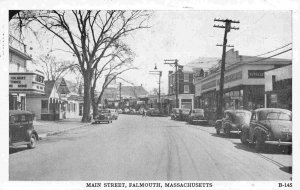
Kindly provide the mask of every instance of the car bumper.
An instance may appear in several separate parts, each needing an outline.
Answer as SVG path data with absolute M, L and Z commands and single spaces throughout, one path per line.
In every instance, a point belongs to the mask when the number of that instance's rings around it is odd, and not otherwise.
M 208 121 L 206 120 L 202 120 L 194 119 L 189 121 L 192 123 L 195 124 L 208 124 Z
M 281 146 L 291 146 L 292 144 L 292 142 L 283 142 L 279 140 L 277 141 L 265 141 L 266 144 L 269 144 Z

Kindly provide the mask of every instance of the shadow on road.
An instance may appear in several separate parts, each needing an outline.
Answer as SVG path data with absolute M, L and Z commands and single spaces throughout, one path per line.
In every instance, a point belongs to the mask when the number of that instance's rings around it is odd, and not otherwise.
M 21 151 L 28 150 L 28 148 L 26 147 L 16 147 L 12 148 L 9 148 L 9 154 L 13 154 Z
M 258 153 L 265 154 L 283 154 L 290 155 L 291 153 L 288 147 L 281 147 L 274 145 L 265 145 L 265 146 L 264 150 L 263 150 Z M 240 149 L 242 150 L 256 153 L 256 151 L 254 147 L 255 146 L 251 144 L 245 145 L 241 143 L 238 143 L 234 142 L 235 148 Z
M 211 136 L 222 138 L 227 138 L 227 139 L 230 138 L 238 139 L 241 137 L 237 134 L 230 134 L 230 136 L 228 137 L 223 133 L 217 134 L 215 132 L 210 134 L 213 135 Z
M 292 174 L 292 167 L 291 166 L 289 167 L 280 167 L 280 171 L 281 170 L 290 174 Z

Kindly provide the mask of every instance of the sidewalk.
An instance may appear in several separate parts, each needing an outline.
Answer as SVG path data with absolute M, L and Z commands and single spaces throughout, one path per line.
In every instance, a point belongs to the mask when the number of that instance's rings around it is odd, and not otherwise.
M 90 125 L 92 123 L 83 123 L 81 122 L 81 118 L 67 118 L 69 119 L 65 119 L 57 121 L 44 121 L 40 120 L 34 121 L 33 122 L 34 127 L 38 134 L 40 139 L 42 139 L 48 136 L 49 136 L 65 132 L 71 130 L 86 126 Z

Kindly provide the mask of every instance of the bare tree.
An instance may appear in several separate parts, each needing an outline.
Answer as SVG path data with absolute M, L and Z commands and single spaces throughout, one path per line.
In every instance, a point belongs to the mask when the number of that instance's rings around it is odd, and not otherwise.
M 105 63 L 100 66 L 95 70 L 93 82 L 91 89 L 91 95 L 93 110 L 93 116 L 96 116 L 98 112 L 98 106 L 100 102 L 102 99 L 103 94 L 105 90 L 111 82 L 117 79 L 120 75 L 129 70 L 136 69 L 138 69 L 131 64 L 132 63 L 133 57 L 134 55 L 130 48 L 125 44 L 120 42 L 121 41 L 117 41 L 114 45 L 116 45 L 112 48 L 108 58 Z M 95 92 L 98 79 L 102 77 L 103 78 L 103 82 L 101 88 L 100 94 L 96 99 L 95 95 Z
M 39 58 L 39 60 L 33 61 L 41 67 L 44 73 L 46 80 L 51 81 L 56 81 L 60 78 L 65 76 L 66 74 L 70 72 L 74 72 L 74 64 L 68 61 L 58 61 L 55 57 L 48 54 L 46 55 L 41 55 Z
M 151 15 L 148 11 L 118 11 L 114 10 L 108 11 L 93 11 L 89 10 L 83 11 L 79 10 L 67 11 L 62 10 L 58 11 L 55 10 L 51 11 L 23 11 L 18 13 L 16 17 L 17 21 L 21 20 L 20 25 L 20 29 L 33 23 L 39 23 L 41 27 L 55 36 L 68 47 L 68 51 L 76 56 L 78 62 L 76 65 L 79 69 L 83 77 L 84 89 L 84 105 L 82 122 L 88 122 L 90 117 L 90 106 L 91 102 L 90 91 L 94 74 L 101 60 L 107 56 L 107 51 L 119 40 L 139 29 L 148 28 L 147 21 Z

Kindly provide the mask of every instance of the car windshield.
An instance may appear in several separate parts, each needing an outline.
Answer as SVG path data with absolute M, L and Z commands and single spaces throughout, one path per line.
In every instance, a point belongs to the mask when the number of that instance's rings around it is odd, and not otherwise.
M 110 110 L 100 110 L 99 113 L 110 113 Z
M 202 109 L 196 109 L 192 112 L 198 115 L 203 115 L 204 114 L 204 110 Z
M 259 120 L 279 120 L 292 121 L 292 117 L 291 113 L 279 111 L 273 110 L 272 111 L 266 112 L 262 112 L 260 115 Z
M 182 109 L 182 113 L 185 114 L 189 114 L 190 110 L 188 109 Z
M 251 112 L 235 112 L 235 117 L 233 118 L 237 123 L 241 123 L 244 122 L 249 123 L 250 121 L 251 116 Z

